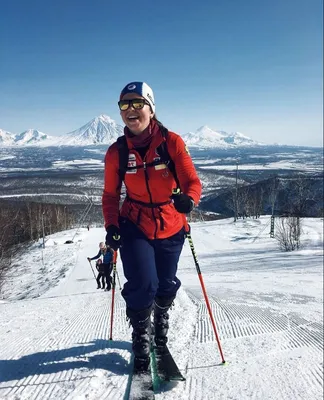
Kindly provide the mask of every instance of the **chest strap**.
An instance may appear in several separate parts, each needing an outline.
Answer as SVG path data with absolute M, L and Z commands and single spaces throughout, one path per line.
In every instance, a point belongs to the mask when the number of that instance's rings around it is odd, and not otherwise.
M 127 194 L 126 199 L 126 200 L 132 203 L 138 204 L 144 207 L 149 208 L 157 208 L 171 203 L 172 201 L 171 199 L 167 201 L 163 202 L 150 203 L 144 202 L 130 198 Z

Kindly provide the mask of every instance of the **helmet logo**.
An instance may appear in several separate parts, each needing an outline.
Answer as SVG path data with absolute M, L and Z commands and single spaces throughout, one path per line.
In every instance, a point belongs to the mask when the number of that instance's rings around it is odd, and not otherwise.
M 146 95 L 148 99 L 152 102 L 153 105 L 154 103 L 154 102 L 151 95 L 149 94 L 151 93 L 147 93 L 147 95 Z
M 136 86 L 135 84 L 132 84 L 128 85 L 127 89 L 129 90 L 133 90 L 137 87 Z

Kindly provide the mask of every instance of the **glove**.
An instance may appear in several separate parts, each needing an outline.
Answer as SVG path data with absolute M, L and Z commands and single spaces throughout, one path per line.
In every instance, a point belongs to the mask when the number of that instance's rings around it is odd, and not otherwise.
M 105 241 L 106 245 L 113 249 L 115 252 L 121 245 L 121 241 L 120 230 L 117 226 L 113 225 L 109 225 L 106 229 L 107 232 Z
M 87 259 L 90 263 L 91 259 L 90 256 L 89 258 L 88 256 Z
M 173 199 L 174 205 L 174 206 L 179 213 L 182 213 L 187 214 L 191 212 L 194 207 L 194 202 L 192 198 L 186 194 L 185 193 L 181 193 L 179 194 L 174 194 L 170 197 Z

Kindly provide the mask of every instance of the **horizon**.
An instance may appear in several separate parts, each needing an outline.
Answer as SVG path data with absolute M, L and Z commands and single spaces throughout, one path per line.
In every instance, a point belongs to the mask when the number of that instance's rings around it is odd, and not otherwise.
M 184 133 L 177 133 L 183 137 L 188 134 L 193 133 L 197 133 L 204 128 L 211 129 L 215 133 L 235 134 L 242 135 L 247 138 L 253 140 L 256 144 L 270 146 L 286 146 L 290 147 L 291 146 L 302 147 L 319 148 L 323 148 L 323 145 L 315 146 L 310 145 L 294 144 L 278 142 L 265 143 L 257 140 L 249 136 L 242 132 L 237 131 L 233 132 L 226 132 L 221 130 L 217 130 L 207 125 L 202 125 L 202 126 Z M 101 114 L 94 117 L 80 126 L 79 128 L 74 129 L 70 132 L 66 132 L 56 135 L 51 135 L 43 131 L 36 128 L 29 128 L 19 133 L 11 132 L 4 130 L 0 127 L 0 133 L 1 130 L 14 136 L 18 136 L 30 131 L 37 131 L 38 133 L 47 135 L 49 138 L 53 138 L 64 137 L 64 136 L 75 132 L 88 125 L 96 119 L 101 117 L 106 118 L 108 117 L 109 121 L 115 123 L 123 128 L 123 125 L 112 119 L 109 115 L 105 114 Z M 190 143 L 188 146 L 191 147 Z M 217 137 L 214 138 L 217 139 Z
M 17 134 L 33 128 L 54 137 L 74 131 L 101 114 L 109 115 L 117 124 L 123 125 L 117 105 L 120 91 L 128 82 L 138 80 L 147 82 L 152 88 L 155 96 L 158 118 L 171 130 L 183 135 L 205 125 L 216 131 L 240 132 L 256 141 L 270 144 L 279 142 L 289 145 L 323 147 L 323 5 L 321 0 L 285 0 L 236 2 L 235 7 L 224 0 L 217 2 L 207 0 L 203 3 L 187 2 L 186 8 L 169 0 L 156 5 L 153 12 L 150 1 L 144 0 L 136 11 L 147 24 L 148 28 L 136 23 L 138 18 L 124 12 L 134 4 L 127 0 L 122 5 L 106 4 L 100 0 L 75 7 L 60 0 L 51 4 L 36 0 L 28 4 L 21 0 L 4 4 L 0 17 L 0 33 L 3 40 L 0 47 L 1 65 L 0 129 Z M 134 29 L 139 35 L 131 33 Z

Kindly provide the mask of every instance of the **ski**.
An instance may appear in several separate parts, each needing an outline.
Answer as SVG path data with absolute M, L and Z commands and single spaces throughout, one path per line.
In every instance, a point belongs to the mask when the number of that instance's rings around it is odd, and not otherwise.
M 148 371 L 142 372 L 133 371 L 130 388 L 129 396 L 129 400 L 154 400 L 155 398 L 153 386 L 153 381 L 151 372 L 151 368 L 149 367 Z
M 181 373 L 170 352 L 167 346 L 160 347 L 154 346 L 153 348 L 157 374 L 160 380 L 169 381 L 184 381 L 185 379 Z

